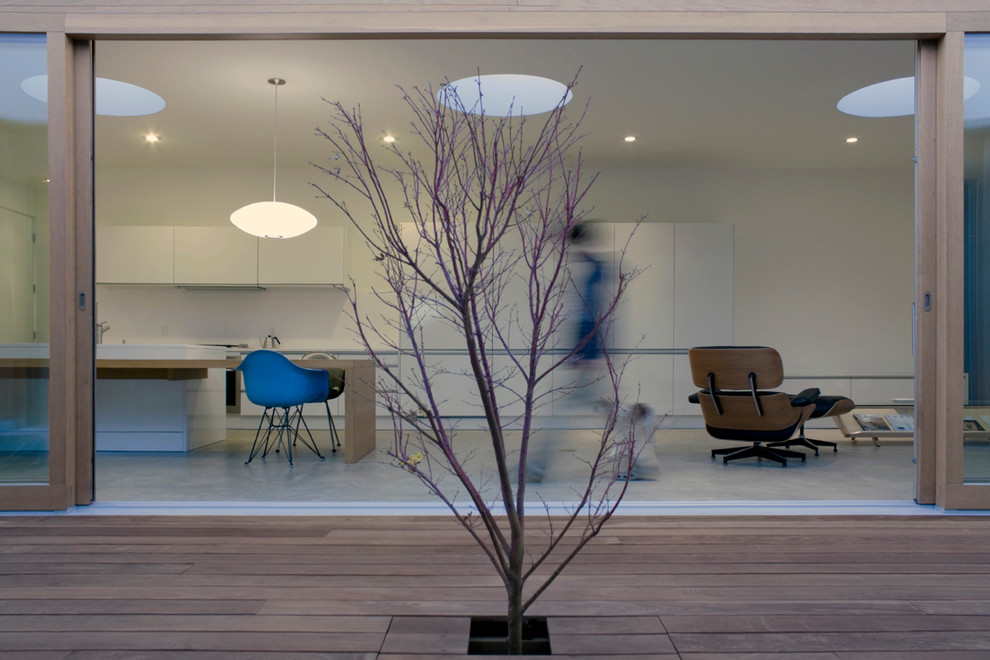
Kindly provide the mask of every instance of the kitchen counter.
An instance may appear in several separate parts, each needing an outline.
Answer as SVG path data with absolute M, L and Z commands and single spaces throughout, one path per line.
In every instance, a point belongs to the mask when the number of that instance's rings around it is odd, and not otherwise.
M 125 451 L 186 451 L 223 439 L 226 434 L 226 404 L 224 371 L 238 367 L 241 359 L 228 359 L 225 347 L 184 344 L 143 345 L 139 344 L 102 344 L 97 346 L 97 449 Z M 343 437 L 345 462 L 354 463 L 375 450 L 375 365 L 370 359 L 314 359 L 292 361 L 308 368 L 344 368 L 346 376 Z M 0 370 L 13 368 L 21 378 L 26 369 L 47 370 L 47 346 L 42 344 L 0 345 Z
M 189 361 L 223 360 L 227 354 L 225 348 L 185 344 L 145 345 L 138 344 L 102 344 L 97 346 L 96 419 L 96 448 L 100 451 L 188 451 L 226 439 L 226 385 L 223 372 L 202 367 L 189 368 Z

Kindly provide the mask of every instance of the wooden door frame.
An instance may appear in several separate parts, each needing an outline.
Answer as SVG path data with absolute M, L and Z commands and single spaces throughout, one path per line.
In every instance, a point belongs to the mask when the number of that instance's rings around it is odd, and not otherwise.
M 92 501 L 93 358 L 94 354 L 92 312 L 93 289 L 92 260 L 92 59 L 88 42 L 73 39 L 63 32 L 48 31 L 46 35 L 48 90 L 48 129 L 49 303 L 48 405 L 49 409 L 48 478 L 45 484 L 11 484 L 0 487 L 0 510 L 63 510 Z
M 937 100 L 936 170 L 934 184 L 937 188 L 933 250 L 937 266 L 934 355 L 937 381 L 934 388 L 935 447 L 935 504 L 946 509 L 990 509 L 990 485 L 964 483 L 963 413 L 965 400 L 964 383 L 964 316 L 965 312 L 964 273 L 965 254 L 963 82 L 965 31 L 952 31 L 939 41 L 934 57 L 938 84 L 933 91 Z

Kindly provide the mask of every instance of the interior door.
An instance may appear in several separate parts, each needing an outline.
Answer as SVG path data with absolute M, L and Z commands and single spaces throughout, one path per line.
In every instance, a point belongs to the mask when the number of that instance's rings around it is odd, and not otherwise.
M 37 338 L 35 325 L 37 318 L 35 311 L 36 281 L 34 239 L 34 217 L 24 212 L 0 206 L 0 316 L 3 320 L 0 330 L 0 340 L 4 343 L 33 343 Z

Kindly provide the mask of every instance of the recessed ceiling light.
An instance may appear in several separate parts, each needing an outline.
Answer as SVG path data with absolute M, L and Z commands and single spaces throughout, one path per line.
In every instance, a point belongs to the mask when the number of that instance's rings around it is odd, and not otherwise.
M 165 107 L 164 99 L 150 90 L 129 83 L 103 78 L 95 78 L 95 109 L 97 115 L 110 116 L 139 116 L 157 113 Z M 22 90 L 30 96 L 47 104 L 48 90 L 48 75 L 39 75 L 27 78 L 21 84 Z
M 145 141 L 150 143 L 154 143 L 159 142 L 160 138 L 157 134 L 153 133 L 147 133 L 144 137 Z
M 848 137 L 847 139 L 846 137 L 846 142 L 851 144 L 853 143 L 857 143 L 859 139 L 858 137 Z
M 551 79 L 536 76 L 517 74 L 490 74 L 461 79 L 445 85 L 437 92 L 437 99 L 447 107 L 469 113 L 500 117 L 533 115 L 547 112 L 570 101 L 573 95 L 566 85 Z
M 629 135 L 624 138 L 625 143 L 626 142 L 635 142 L 637 138 L 633 135 Z
M 915 80 L 913 76 L 880 82 L 857 90 L 843 97 L 837 104 L 837 109 L 847 114 L 864 117 L 889 117 L 913 115 L 915 110 Z M 970 98 L 978 92 L 981 85 L 976 79 L 964 77 L 964 100 Z
M 382 138 L 384 143 L 393 143 L 397 140 L 394 136 L 390 135 L 386 135 Z

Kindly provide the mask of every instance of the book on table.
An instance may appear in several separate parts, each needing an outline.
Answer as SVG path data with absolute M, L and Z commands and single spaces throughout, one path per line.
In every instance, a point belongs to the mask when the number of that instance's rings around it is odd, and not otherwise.
M 853 416 L 864 431 L 888 431 L 892 429 L 888 424 L 883 415 L 858 413 Z
M 914 420 L 913 415 L 901 414 L 891 414 L 883 416 L 892 430 L 899 431 L 914 431 Z
M 986 430 L 984 428 L 976 418 L 966 416 L 963 420 L 963 428 L 964 432 L 969 432 L 973 431 L 978 432 L 983 432 Z

